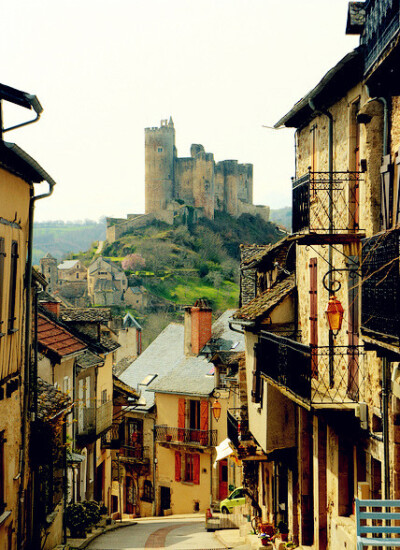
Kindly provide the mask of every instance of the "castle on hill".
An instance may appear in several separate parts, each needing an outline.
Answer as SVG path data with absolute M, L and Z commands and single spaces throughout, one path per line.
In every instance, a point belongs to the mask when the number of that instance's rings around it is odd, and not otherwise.
M 145 128 L 145 215 L 128 215 L 128 219 L 107 218 L 107 241 L 112 242 L 131 229 L 145 226 L 153 219 L 161 220 L 171 225 L 191 220 L 195 222 L 200 216 L 213 220 L 216 212 L 225 212 L 234 217 L 238 217 L 245 213 L 261 216 L 265 221 L 269 221 L 269 207 L 253 205 L 253 164 L 239 164 L 237 160 L 227 160 L 215 162 L 213 153 L 207 153 L 202 144 L 191 144 L 190 157 L 178 157 L 175 141 L 175 130 L 172 118 L 162 121 L 160 127 Z

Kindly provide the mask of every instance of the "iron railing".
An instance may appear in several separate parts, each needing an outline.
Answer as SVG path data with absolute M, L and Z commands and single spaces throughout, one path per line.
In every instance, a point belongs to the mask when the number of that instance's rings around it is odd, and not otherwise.
M 293 205 L 292 214 L 292 227 L 294 233 L 304 232 L 340 234 L 359 231 L 359 197 L 358 188 L 360 180 L 360 172 L 309 172 L 293 182 L 292 201 Z
M 364 330 L 371 331 L 380 338 L 386 339 L 392 337 L 399 341 L 400 337 L 400 277 L 399 266 L 400 244 L 400 232 L 396 230 L 383 233 L 376 235 L 371 238 L 362 241 L 362 304 L 361 325 Z
M 309 405 L 324 405 L 352 403 L 358 403 L 363 389 L 364 376 L 361 366 L 361 359 L 364 354 L 363 349 L 359 346 L 321 346 L 313 348 L 291 340 L 271 334 L 263 333 L 259 343 L 256 348 L 257 366 L 258 371 L 273 383 L 285 389 L 289 394 Z
M 366 12 L 365 31 L 360 42 L 365 45 L 365 63 L 364 70 L 366 74 L 386 50 L 392 41 L 400 31 L 400 5 L 399 0 L 370 0 L 366 2 Z
M 119 449 L 121 444 L 120 431 L 121 423 L 117 422 L 113 422 L 110 430 L 103 434 L 101 440 L 101 444 L 102 448 L 109 449 L 115 449 L 113 450 Z
M 207 447 L 212 447 L 217 445 L 217 430 L 205 430 L 170 427 L 162 425 L 156 425 L 155 428 L 156 432 L 155 436 L 156 442 L 168 442 L 184 444 L 197 445 Z
M 77 436 L 97 436 L 110 429 L 113 423 L 113 404 L 112 399 L 106 402 L 101 404 L 97 407 L 95 406 L 87 407 L 82 404 L 78 404 L 77 409 Z
M 121 462 L 134 464 L 137 463 L 149 463 L 150 459 L 150 448 L 141 444 L 137 444 L 133 446 L 122 445 L 119 450 L 119 459 Z

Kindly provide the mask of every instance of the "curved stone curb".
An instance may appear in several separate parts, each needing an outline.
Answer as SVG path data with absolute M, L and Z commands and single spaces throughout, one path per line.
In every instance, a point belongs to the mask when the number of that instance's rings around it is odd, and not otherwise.
M 98 532 L 96 532 L 83 539 L 81 543 L 74 543 L 72 544 L 68 542 L 64 550 L 79 550 L 84 549 L 94 540 L 100 536 L 106 533 L 111 532 L 118 529 L 127 527 L 138 524 L 136 521 L 129 522 L 125 521 L 121 523 L 116 523 L 113 525 L 107 526 L 98 530 Z

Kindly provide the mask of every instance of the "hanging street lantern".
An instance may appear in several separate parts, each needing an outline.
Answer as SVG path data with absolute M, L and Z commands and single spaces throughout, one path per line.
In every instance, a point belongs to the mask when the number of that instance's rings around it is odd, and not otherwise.
M 217 421 L 218 421 L 221 415 L 221 405 L 218 400 L 216 400 L 211 407 L 214 419 Z
M 328 304 L 326 311 L 326 315 L 328 320 L 329 328 L 335 336 L 340 331 L 342 324 L 343 319 L 344 311 L 343 307 L 340 301 L 333 295 L 331 295 Z

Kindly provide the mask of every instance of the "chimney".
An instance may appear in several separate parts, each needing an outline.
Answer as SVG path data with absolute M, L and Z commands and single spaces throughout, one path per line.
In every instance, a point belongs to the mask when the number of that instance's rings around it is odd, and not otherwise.
M 46 301 L 40 301 L 40 304 L 48 311 L 54 315 L 58 318 L 59 318 L 60 314 L 60 302 L 55 300 L 53 301 L 48 300 Z
M 184 339 L 184 349 L 185 355 L 198 355 L 205 344 L 211 339 L 212 311 L 205 300 L 197 300 L 194 306 L 185 308 L 184 323 L 185 330 Z

